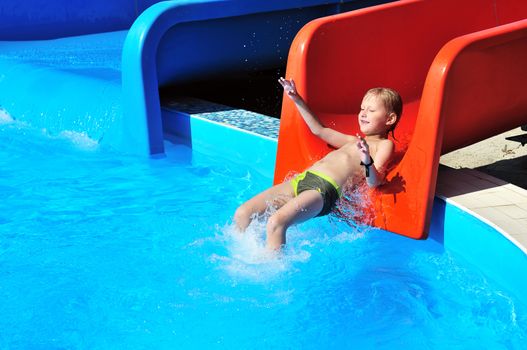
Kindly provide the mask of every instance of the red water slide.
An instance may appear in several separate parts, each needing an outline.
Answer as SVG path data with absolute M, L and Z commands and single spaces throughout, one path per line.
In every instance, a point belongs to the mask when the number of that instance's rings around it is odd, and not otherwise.
M 427 238 L 440 154 L 451 151 L 527 123 L 527 8 L 527 0 L 411 0 L 396 2 L 314 20 L 306 25 L 297 35 L 290 49 L 286 77 L 294 78 L 299 92 L 324 124 L 353 135 L 358 131 L 357 114 L 364 93 L 371 87 L 382 86 L 392 87 L 401 93 L 404 103 L 403 115 L 396 131 L 397 161 L 387 175 L 387 184 L 372 191 L 372 208 L 375 212 L 374 226 L 417 239 Z M 290 100 L 284 97 L 281 120 L 274 182 L 279 182 L 292 172 L 303 170 L 331 150 L 326 144 L 311 134 Z

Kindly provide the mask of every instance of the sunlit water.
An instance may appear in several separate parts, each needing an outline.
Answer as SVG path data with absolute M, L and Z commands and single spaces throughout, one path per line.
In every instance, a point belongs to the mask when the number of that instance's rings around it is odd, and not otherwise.
M 444 251 L 436 241 L 414 241 L 376 230 L 356 229 L 321 218 L 290 229 L 287 248 L 280 257 L 270 256 L 264 248 L 264 223 L 255 221 L 245 236 L 234 232 L 231 221 L 233 211 L 243 201 L 270 184 L 270 180 L 253 171 L 249 165 L 233 163 L 221 157 L 207 157 L 182 146 L 167 145 L 168 157 L 161 159 L 132 158 L 104 150 L 80 133 L 53 135 L 13 121 L 0 110 L 0 349 L 196 349 L 201 348 L 260 349 L 526 349 L 527 311 L 525 305 L 455 255 Z

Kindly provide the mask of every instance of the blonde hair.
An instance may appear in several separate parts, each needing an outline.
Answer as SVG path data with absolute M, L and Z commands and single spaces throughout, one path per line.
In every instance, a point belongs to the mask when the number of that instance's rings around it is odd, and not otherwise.
M 388 129 L 387 133 L 392 133 L 392 137 L 395 138 L 394 134 L 394 130 L 398 123 L 401 117 L 403 108 L 403 104 L 402 99 L 398 92 L 390 88 L 380 87 L 370 89 L 366 92 L 365 96 L 374 96 L 380 98 L 386 109 L 388 114 L 393 113 L 396 115 L 396 120 L 394 124 Z

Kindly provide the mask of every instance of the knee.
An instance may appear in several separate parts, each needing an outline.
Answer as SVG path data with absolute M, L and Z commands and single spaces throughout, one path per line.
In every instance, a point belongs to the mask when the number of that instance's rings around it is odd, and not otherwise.
M 287 229 L 285 220 L 277 213 L 271 215 L 268 220 L 267 222 L 267 226 L 266 226 L 268 234 L 274 234 L 279 233 Z
M 250 218 L 253 213 L 251 211 L 245 204 L 242 204 L 241 206 L 236 209 L 234 216 L 234 221 L 238 229 L 242 230 L 242 231 L 246 229 L 250 222 Z

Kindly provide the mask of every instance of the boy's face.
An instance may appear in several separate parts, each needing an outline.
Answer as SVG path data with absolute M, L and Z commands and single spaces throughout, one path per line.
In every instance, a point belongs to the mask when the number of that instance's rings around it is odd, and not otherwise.
M 388 113 L 384 104 L 380 98 L 374 95 L 366 95 L 363 99 L 361 105 L 361 109 L 358 115 L 358 120 L 361 132 L 365 135 L 382 135 L 386 134 L 390 127 L 395 121 L 395 113 Z

